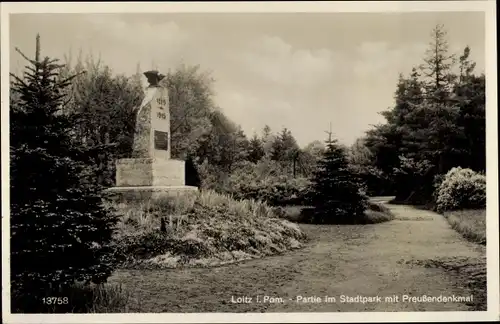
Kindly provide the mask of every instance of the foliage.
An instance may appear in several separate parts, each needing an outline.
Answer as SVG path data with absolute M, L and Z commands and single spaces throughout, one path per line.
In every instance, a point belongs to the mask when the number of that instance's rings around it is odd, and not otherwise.
M 114 262 L 109 244 L 116 219 L 111 210 L 103 205 L 102 188 L 96 181 L 93 159 L 107 147 L 80 145 L 74 138 L 74 125 L 79 123 L 78 115 L 62 113 L 66 90 L 74 76 L 63 79 L 59 78 L 58 71 L 62 66 L 54 59 L 40 57 L 39 37 L 37 37 L 37 52 L 34 60 L 28 59 L 20 52 L 30 63 L 21 77 L 13 75 L 12 90 L 20 95 L 11 104 L 10 118 L 11 240 L 11 286 L 14 303 L 20 295 L 25 299 L 36 298 L 49 288 L 67 287 L 78 281 L 99 283 L 105 281 L 113 269 Z M 22 305 L 13 304 L 13 309 L 21 309 Z
M 138 267 L 167 268 L 188 265 L 211 265 L 274 254 L 299 247 L 305 236 L 297 226 L 286 221 L 278 219 L 271 208 L 264 203 L 248 200 L 237 201 L 227 195 L 218 194 L 212 191 L 204 191 L 194 196 L 167 197 L 153 200 L 143 204 L 131 206 L 117 206 L 122 216 L 115 239 L 116 250 L 125 267 Z M 166 232 L 159 231 L 160 218 L 166 219 Z
M 61 75 L 76 74 L 85 69 L 87 73 L 74 79 L 66 94 L 72 94 L 71 99 L 65 107 L 65 113 L 78 113 L 82 122 L 75 126 L 75 135 L 84 145 L 111 144 L 106 151 L 101 152 L 94 162 L 97 169 L 99 182 L 106 186 L 113 186 L 115 179 L 115 159 L 130 157 L 134 131 L 136 110 L 143 97 L 140 67 L 138 66 L 136 74 L 130 77 L 120 75 L 114 76 L 112 70 L 106 65 L 90 56 L 85 60 L 80 55 L 73 67 L 71 57 L 67 58 L 68 65 L 60 69 Z M 194 176 L 194 170 L 206 161 L 215 172 L 206 177 L 215 178 L 219 186 L 224 177 L 218 173 L 230 172 L 235 163 L 248 158 L 249 142 L 240 127 L 229 120 L 213 102 L 213 80 L 207 72 L 201 71 L 199 66 L 188 66 L 182 65 L 168 72 L 161 83 L 169 89 L 169 106 L 171 113 L 172 157 L 185 160 L 192 166 L 189 177 Z
M 383 196 L 392 194 L 394 185 L 392 179 L 390 179 L 386 173 L 373 164 L 373 154 L 365 143 L 366 139 L 360 138 L 348 149 L 348 159 L 351 170 L 364 184 L 367 195 L 372 196 Z
M 486 178 L 483 174 L 477 173 L 470 169 L 465 169 L 458 167 L 450 170 L 446 175 L 437 190 L 437 211 L 442 212 L 452 210 L 465 209 L 484 208 L 486 204 Z
M 310 223 L 310 218 L 312 207 L 306 206 L 278 206 L 273 208 L 274 213 L 279 217 L 295 223 Z
M 486 167 L 486 132 L 485 89 L 485 78 L 484 74 L 477 76 L 468 73 L 460 76 L 460 82 L 455 89 L 455 93 L 458 103 L 459 113 L 457 119 L 457 123 L 462 127 L 463 133 L 457 140 L 455 145 L 463 148 L 458 157 L 461 161 L 461 166 L 470 168 L 476 171 L 484 171 Z M 469 51 L 467 46 L 464 52 L 468 55 Z M 469 63 L 473 67 L 475 63 Z
M 203 161 L 196 166 L 200 176 L 201 182 L 200 188 L 203 190 L 213 190 L 218 192 L 222 192 L 222 187 L 228 176 L 227 173 L 220 169 L 216 166 L 208 162 L 208 158 Z
M 209 132 L 201 136 L 193 148 L 195 151 L 194 155 L 198 164 L 207 163 L 210 167 L 205 170 L 215 170 L 210 174 L 217 182 L 216 186 L 219 187 L 224 180 L 225 174 L 230 173 L 238 162 L 248 159 L 248 150 L 249 144 L 248 140 L 240 127 L 231 121 L 219 110 L 216 110 L 209 115 L 211 125 Z
M 449 47 L 447 39 L 446 40 L 447 32 L 443 25 L 438 24 L 433 29 L 431 33 L 432 37 L 432 41 L 430 42 L 424 58 L 425 65 L 421 66 L 425 75 L 428 79 L 424 85 L 427 98 L 432 101 L 440 103 L 448 99 L 453 87 L 453 83 L 457 76 L 451 71 L 455 63 L 455 55 L 449 53 Z
M 306 203 L 310 182 L 307 178 L 294 178 L 284 172 L 282 166 L 278 162 L 271 160 L 262 160 L 255 164 L 248 162 L 240 164 L 238 168 L 229 177 L 224 188 L 225 192 L 232 195 L 236 199 L 251 199 L 263 201 L 273 206 L 286 205 L 301 205 Z
M 201 71 L 199 66 L 188 66 L 182 65 L 177 67 L 174 71 L 169 71 L 161 82 L 169 90 L 169 107 L 171 115 L 172 151 L 172 158 L 185 159 L 188 154 L 192 154 L 196 156 L 195 152 L 199 141 L 210 134 L 214 125 L 214 119 L 219 115 L 214 115 L 217 110 L 213 101 L 213 80 L 208 72 Z
M 427 160 L 411 158 L 400 156 L 400 166 L 394 169 L 393 173 L 397 188 L 397 194 L 395 200 L 400 202 L 402 201 L 409 200 L 417 204 L 424 204 L 428 198 L 432 193 L 434 189 L 432 181 L 433 172 L 433 166 L 431 162 Z
M 56 290 L 52 289 L 44 290 L 42 295 L 36 299 L 28 298 L 31 296 L 21 295 L 15 295 L 13 305 L 22 305 L 22 308 L 14 309 L 12 313 L 112 313 L 120 313 L 128 311 L 128 306 L 132 297 L 132 293 L 120 285 L 115 285 L 104 283 L 96 285 L 83 285 L 78 283 L 71 286 Z
M 295 223 L 309 223 L 314 222 L 314 208 L 309 206 L 279 206 L 273 208 L 274 213 L 279 217 Z M 395 218 L 394 214 L 387 207 L 382 204 L 370 201 L 368 201 L 366 210 L 365 210 L 363 219 L 358 222 L 361 224 L 375 224 L 389 221 Z
M 365 211 L 364 224 L 375 224 L 389 221 L 394 219 L 395 215 L 391 212 L 389 208 L 388 208 L 382 204 L 370 201 L 369 200 L 367 208 Z
M 259 161 L 263 158 L 265 154 L 263 142 L 262 140 L 258 138 L 256 134 L 254 134 L 254 135 L 249 142 L 248 155 L 248 161 L 255 163 Z
M 278 135 L 273 142 L 271 148 L 271 159 L 277 161 L 289 161 L 293 159 L 299 149 L 298 145 L 290 130 L 284 128 Z
M 299 156 L 298 154 L 297 162 L 299 167 L 300 175 L 304 177 L 309 178 L 313 175 L 313 173 L 316 168 L 318 163 L 322 158 L 323 154 L 325 150 L 325 146 L 323 142 L 316 140 L 311 142 L 299 151 Z
M 313 218 L 313 223 L 336 223 L 340 224 L 361 223 L 364 217 L 364 212 L 366 208 L 367 198 L 362 191 L 362 183 L 349 168 L 348 162 L 345 150 L 337 144 L 335 140 L 327 142 L 327 148 L 324 154 L 323 160 L 319 162 L 317 170 L 312 181 L 311 202 L 315 209 L 315 214 Z
M 270 158 L 270 154 L 271 156 L 273 142 L 275 141 L 276 137 L 272 132 L 272 130 L 269 125 L 266 124 L 263 128 L 262 131 L 261 142 L 262 140 L 264 151 L 264 155 L 268 158 Z
M 432 41 L 424 57 L 424 64 L 418 69 L 414 67 L 408 79 L 400 75 L 395 94 L 395 105 L 387 111 L 382 112 L 386 122 L 371 129 L 363 140 L 371 155 L 371 163 L 366 164 L 381 170 L 388 178 L 393 179 L 396 201 L 412 203 L 433 203 L 433 180 L 455 167 L 459 166 L 480 172 L 485 170 L 485 75 L 474 75 L 475 63 L 470 61 L 470 49 L 467 45 L 458 61 L 458 72 L 456 66 L 455 54 L 449 53 L 444 26 L 438 25 L 432 32 Z
M 283 175 L 287 174 L 288 178 L 296 176 L 308 177 L 314 168 L 315 158 L 309 152 L 300 150 L 290 131 L 284 128 L 279 135 L 273 135 L 269 126 L 264 127 L 261 138 L 254 134 L 253 138 L 249 140 L 239 125 L 231 121 L 215 104 L 213 98 L 213 79 L 208 72 L 202 71 L 199 66 L 180 65 L 174 71 L 168 71 L 161 82 L 169 91 L 169 107 L 171 111 L 172 158 L 187 160 L 186 177 L 189 183 L 199 184 L 203 189 L 212 189 L 223 193 L 230 174 L 237 172 L 238 166 L 246 161 L 257 163 L 263 159 L 274 159 L 281 164 Z M 61 69 L 61 75 L 68 75 L 87 69 L 88 73 L 75 79 L 67 93 L 73 95 L 65 109 L 65 113 L 78 113 L 82 121 L 74 131 L 76 139 L 80 139 L 83 145 L 91 144 L 110 145 L 106 151 L 101 152 L 93 162 L 95 166 L 99 182 L 106 186 L 113 186 L 115 179 L 115 159 L 130 157 L 134 130 L 136 109 L 143 97 L 140 66 L 132 77 L 114 76 L 111 69 L 100 61 L 90 56 L 84 61 L 79 54 L 76 64 L 72 65 L 72 57 L 67 58 L 68 65 Z
M 202 188 L 216 191 L 233 195 L 237 199 L 253 199 L 265 201 L 272 205 L 295 204 L 304 204 L 308 182 L 306 178 L 312 172 L 317 158 L 305 150 L 300 150 L 290 131 L 286 129 L 276 136 L 271 133 L 270 127 L 264 127 L 263 134 L 260 138 L 255 133 L 250 142 L 246 140 L 241 128 L 231 126 L 230 122 L 226 128 L 237 130 L 240 145 L 230 146 L 226 140 L 218 142 L 219 151 L 230 150 L 234 147 L 239 148 L 227 156 L 234 157 L 226 162 L 207 158 L 197 165 L 202 179 Z M 311 153 L 317 154 L 318 148 L 312 146 Z M 215 156 L 206 152 L 197 155 Z M 219 120 L 224 121 L 225 117 Z
M 108 149 L 100 152 L 93 161 L 96 169 L 96 175 L 99 183 L 105 187 L 114 186 L 115 176 L 115 160 L 121 158 L 130 157 L 132 147 L 135 122 L 135 110 L 142 100 L 143 94 L 139 74 L 129 78 L 122 75 L 114 76 L 112 70 L 91 55 L 84 60 L 80 53 L 74 66 L 70 55 L 66 59 L 67 63 L 59 71 L 61 79 L 68 75 L 78 75 L 65 91 L 68 101 L 64 109 L 65 114 L 77 114 L 81 122 L 73 125 L 74 137 L 84 146 L 107 145 Z M 81 70 L 87 73 L 80 74 Z

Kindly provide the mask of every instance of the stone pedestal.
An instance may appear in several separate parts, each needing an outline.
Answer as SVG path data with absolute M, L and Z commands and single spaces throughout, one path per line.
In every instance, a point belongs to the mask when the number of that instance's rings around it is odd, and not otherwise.
M 165 198 L 172 198 L 189 195 L 196 195 L 198 192 L 198 188 L 193 186 L 143 186 L 139 187 L 136 186 L 132 187 L 114 187 L 107 190 L 113 196 L 113 200 L 117 202 L 134 203 L 138 203 L 152 199 Z
M 185 186 L 185 162 L 178 160 L 167 160 L 156 158 L 132 158 L 128 159 L 121 159 L 116 162 L 116 187 L 151 186 Z
M 151 85 L 146 90 L 145 97 L 137 112 L 136 127 L 134 137 L 132 158 L 121 159 L 116 162 L 116 186 L 107 190 L 118 199 L 122 201 L 141 200 L 163 197 L 172 197 L 187 194 L 193 194 L 199 191 L 197 187 L 185 186 L 185 161 L 170 159 L 171 155 L 170 117 L 168 91 L 158 84 L 162 77 L 155 71 L 150 71 L 145 73 Z

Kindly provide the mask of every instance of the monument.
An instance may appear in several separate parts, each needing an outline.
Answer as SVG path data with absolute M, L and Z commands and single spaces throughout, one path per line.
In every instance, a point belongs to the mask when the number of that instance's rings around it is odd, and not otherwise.
M 132 157 L 116 160 L 116 186 L 107 190 L 111 193 L 115 194 L 122 200 L 148 199 L 148 198 L 197 192 L 197 187 L 185 185 L 185 161 L 171 159 L 171 147 L 170 116 L 168 90 L 159 83 L 165 77 L 157 71 L 148 71 L 144 73 L 150 83 L 145 92 L 145 98 L 137 110 Z

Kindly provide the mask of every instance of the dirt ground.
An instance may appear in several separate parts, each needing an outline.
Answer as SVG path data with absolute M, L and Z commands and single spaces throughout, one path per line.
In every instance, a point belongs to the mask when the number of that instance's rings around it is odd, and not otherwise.
M 120 283 L 128 290 L 133 291 L 133 299 L 129 306 L 129 312 L 345 312 L 372 311 L 452 311 L 485 310 L 485 247 L 467 241 L 450 227 L 442 215 L 408 206 L 387 205 L 396 216 L 395 220 L 381 224 L 358 226 L 334 226 L 300 225 L 312 239 L 305 248 L 281 255 L 214 268 L 159 270 L 119 270 L 109 280 L 113 283 Z M 405 298 L 425 296 L 441 296 L 463 298 L 473 296 L 473 301 L 456 300 L 451 302 L 417 301 Z

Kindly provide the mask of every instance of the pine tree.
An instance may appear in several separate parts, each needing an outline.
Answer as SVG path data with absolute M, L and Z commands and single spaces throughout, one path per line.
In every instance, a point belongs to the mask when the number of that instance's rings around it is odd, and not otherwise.
M 261 140 L 263 145 L 265 156 L 270 159 L 272 152 L 272 147 L 275 140 L 275 136 L 272 133 L 272 131 L 269 125 L 265 125 L 262 131 L 262 135 Z
M 249 141 L 246 136 L 242 128 L 238 124 L 236 131 L 232 134 L 233 150 L 233 161 L 235 162 L 239 162 L 243 161 L 248 160 L 249 148 Z
M 274 160 L 284 162 L 291 162 L 297 153 L 299 149 L 298 145 L 290 130 L 284 127 L 281 132 L 273 142 L 271 149 L 271 159 Z
M 284 160 L 284 156 L 285 148 L 281 136 L 277 136 L 272 142 L 270 149 L 270 156 L 271 160 L 278 161 L 282 161 Z
M 249 142 L 249 146 L 248 150 L 249 150 L 248 156 L 248 160 L 254 163 L 256 163 L 263 158 L 264 154 L 265 154 L 263 145 L 262 141 L 258 138 L 256 134 L 255 133 Z
M 432 32 L 432 39 L 426 52 L 426 55 L 424 59 L 425 64 L 422 68 L 424 74 L 428 79 L 426 86 L 427 99 L 431 102 L 437 102 L 442 104 L 448 101 L 451 90 L 451 87 L 456 76 L 452 72 L 452 68 L 455 62 L 455 57 L 453 54 L 449 54 L 449 47 L 447 39 L 447 33 L 443 25 L 436 25 Z
M 88 167 L 89 156 L 97 153 L 76 146 L 73 137 L 73 125 L 79 120 L 70 115 L 61 113 L 65 102 L 65 90 L 75 76 L 60 80 L 57 73 L 61 68 L 56 59 L 40 58 L 40 43 L 37 35 L 37 48 L 34 61 L 18 51 L 30 63 L 21 77 L 13 75 L 12 90 L 19 94 L 15 102 L 11 102 L 10 122 L 11 236 L 11 275 L 12 311 L 28 311 L 41 306 L 40 296 L 53 293 L 56 288 L 66 288 L 78 281 L 99 283 L 106 280 L 113 268 L 112 250 L 109 245 L 116 218 L 110 209 L 105 207 L 101 187 L 97 185 L 93 170 Z
M 267 141 L 271 135 L 271 129 L 269 125 L 265 125 L 262 131 L 262 138 L 263 142 Z
M 464 83 L 468 81 L 468 78 L 470 78 L 473 72 L 476 65 L 476 63 L 469 60 L 470 52 L 471 50 L 469 46 L 466 46 L 463 53 L 464 54 L 459 57 L 459 65 L 460 63 L 459 70 L 460 68 L 459 84 Z
M 312 188 L 311 201 L 314 207 L 314 214 L 312 222 L 317 223 L 340 224 L 354 224 L 363 222 L 367 199 L 365 195 L 361 192 L 362 185 L 359 179 L 350 170 L 345 150 L 340 147 L 336 140 L 329 140 L 322 159 L 318 164 L 312 180 Z
M 479 76 L 473 74 L 476 62 L 469 61 L 470 49 L 467 45 L 463 53 L 460 57 L 460 74 L 459 81 L 456 85 L 454 91 L 460 111 L 458 123 L 463 127 L 464 131 L 458 143 L 454 143 L 456 147 L 460 147 L 464 149 L 460 166 L 471 168 L 476 171 L 484 171 L 486 164 L 486 148 L 485 139 L 486 135 L 485 106 L 485 78 L 484 74 Z
M 453 74 L 454 56 L 449 53 L 445 30 L 441 24 L 432 31 L 432 41 L 424 59 L 425 63 L 422 67 L 422 78 L 414 68 L 409 78 L 400 77 L 395 97 L 396 103 L 392 109 L 382 113 L 387 122 L 367 132 L 367 147 L 372 151 L 374 158 L 374 165 L 390 176 L 395 188 L 396 200 L 419 204 L 432 202 L 433 181 L 455 166 L 469 167 L 475 170 L 485 170 L 485 105 L 484 76 L 474 76 L 475 63 L 470 60 L 470 48 L 467 46 L 459 57 L 459 75 Z

